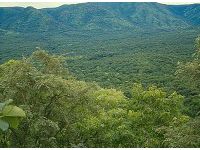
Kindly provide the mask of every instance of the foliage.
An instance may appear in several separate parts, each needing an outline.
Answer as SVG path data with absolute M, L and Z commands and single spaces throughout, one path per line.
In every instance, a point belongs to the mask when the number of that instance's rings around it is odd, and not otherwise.
M 189 117 L 185 116 L 181 113 L 183 98 L 175 92 L 171 94 L 165 92 L 155 86 L 151 86 L 147 89 L 140 84 L 135 84 L 128 99 L 120 90 L 102 88 L 95 84 L 76 80 L 68 71 L 65 67 L 63 58 L 55 55 L 52 56 L 42 50 L 37 50 L 30 57 L 19 60 L 11 60 L 1 65 L 0 68 L 1 72 L 0 77 L 0 95 L 2 99 L 13 99 L 14 104 L 21 106 L 26 113 L 26 118 L 24 118 L 17 128 L 10 130 L 4 134 L 4 139 L 3 147 L 164 147 L 165 135 L 168 128 L 177 126 L 177 124 L 183 124 L 188 121 Z
M 199 114 L 200 110 L 200 103 L 199 99 L 200 95 L 200 73 L 199 75 L 200 69 L 200 39 L 199 36 L 196 40 L 196 43 L 195 48 L 196 46 L 196 51 L 193 55 L 193 60 L 189 62 L 183 63 L 179 63 L 178 66 L 176 73 L 177 78 L 181 81 L 181 85 L 182 84 L 184 83 L 187 87 L 187 88 L 191 90 L 191 95 L 187 101 L 187 105 L 189 109 L 189 113 L 193 116 L 195 116 Z
M 196 38 L 196 52 L 191 59 L 190 55 L 193 53 L 193 40 L 199 33 L 199 4 L 188 6 L 167 6 L 156 3 L 85 3 L 87 4 L 66 5 L 57 8 L 43 9 L 36 9 L 32 7 L 22 8 L 0 8 L 0 56 L 0 100 L 6 100 L 0 102 L 0 147 L 133 147 L 199 147 L 200 139 L 199 127 L 200 101 L 200 82 L 199 77 L 200 67 L 200 38 Z M 50 50 L 48 54 L 38 46 Z M 176 66 L 177 61 L 181 63 Z M 10 104 L 12 98 L 13 105 Z
M 1 97 L 5 99 L 12 98 L 15 104 L 23 105 L 27 115 L 27 117 L 18 129 L 8 135 L 10 137 L 16 136 L 10 142 L 10 146 L 29 147 L 45 147 L 53 139 L 61 133 L 63 129 L 71 124 L 75 121 L 79 120 L 86 110 L 82 108 L 88 102 L 84 100 L 84 95 L 91 89 L 83 82 L 76 81 L 69 75 L 67 70 L 61 66 L 62 62 L 59 57 L 50 56 L 42 50 L 36 52 L 29 58 L 21 60 L 11 60 L 4 64 L 0 66 L 1 70 L 0 82 L 1 88 Z M 46 128 L 46 133 L 53 132 L 51 135 L 42 134 L 44 136 L 39 136 L 42 128 Z M 82 111 L 75 113 L 78 109 L 83 109 Z M 46 145 L 44 142 L 41 145 L 41 141 L 47 141 Z M 54 147 L 59 146 L 56 144 L 51 145 Z
M 188 123 L 180 125 L 180 124 L 176 127 L 170 127 L 167 131 L 165 135 L 166 139 L 165 138 L 165 143 L 170 147 L 199 147 L 200 139 L 200 116 L 199 118 L 200 110 L 199 95 L 200 90 L 199 85 L 200 87 L 199 68 L 200 64 L 199 60 L 200 48 L 200 38 L 196 38 L 196 52 L 193 56 L 193 60 L 190 62 L 185 63 L 181 63 L 178 65 L 178 69 L 176 73 L 177 77 L 182 80 L 191 88 L 191 87 L 195 89 L 196 95 L 194 95 L 191 100 L 187 102 L 189 106 L 191 112 L 194 118 L 189 121 Z
M 9 140 L 7 138 L 6 134 L 11 131 L 17 128 L 24 117 L 26 116 L 24 111 L 20 108 L 16 106 L 9 104 L 13 102 L 14 101 L 10 99 L 4 102 L 0 103 L 0 143 L 1 147 L 7 147 Z
M 200 118 L 198 117 L 194 118 L 196 119 L 189 120 L 191 121 L 181 126 L 176 127 L 174 128 L 170 128 L 165 136 L 166 136 L 165 143 L 168 144 L 168 147 L 177 147 L 192 148 L 190 147 L 199 148 L 200 146 L 200 127 Z
M 25 117 L 25 112 L 20 108 L 16 106 L 12 105 L 9 104 L 13 101 L 11 100 L 7 100 L 9 101 L 6 101 L 2 103 L 0 103 L 0 128 L 3 132 L 4 131 L 8 130 L 9 126 L 11 128 L 17 128 L 21 119 L 21 118 Z
M 169 95 L 161 90 L 155 87 L 150 87 L 146 90 L 139 84 L 135 84 L 133 90 L 132 99 L 127 100 L 119 93 L 105 104 L 104 105 L 105 98 L 106 97 L 102 95 L 97 97 L 96 102 L 97 100 L 96 112 L 92 115 L 90 115 L 84 119 L 81 123 L 77 124 L 78 131 L 82 138 L 79 142 L 84 144 L 87 147 L 163 147 L 164 134 L 169 126 L 175 125 L 175 121 L 181 124 L 187 122 L 189 118 L 181 114 L 181 109 L 183 97 L 175 93 Z M 119 105 L 110 105 L 113 101 Z M 109 94 L 107 97 L 108 99 L 113 94 Z M 100 105 L 97 104 L 100 99 L 101 101 Z
M 22 120 L 14 121 L 17 125 L 10 122 L 10 129 L 1 133 L 1 147 L 198 147 L 199 139 L 199 131 L 198 133 L 199 120 L 197 116 L 199 115 L 199 50 L 198 43 L 196 47 L 197 51 L 193 56 L 191 61 L 189 56 L 192 52 L 192 38 L 197 35 L 197 31 L 183 31 L 172 33 L 161 32 L 156 34 L 149 40 L 149 36 L 135 32 L 135 36 L 130 33 L 125 32 L 122 34 L 116 31 L 116 39 L 111 38 L 113 33 L 106 34 L 104 33 L 89 33 L 74 32 L 75 38 L 65 37 L 65 33 L 59 33 L 51 39 L 51 33 L 39 34 L 35 34 L 30 40 L 30 34 L 20 33 L 16 35 L 13 33 L 1 35 L 5 38 L 8 37 L 16 42 L 16 37 L 20 41 L 25 38 L 29 42 L 22 46 L 21 52 L 12 51 L 7 58 L 8 59 L 17 52 L 19 56 L 29 46 L 33 47 L 47 41 L 41 38 L 41 41 L 32 44 L 33 38 L 38 39 L 43 35 L 52 42 L 46 43 L 46 47 L 50 47 L 51 52 L 66 53 L 60 49 L 71 47 L 74 51 L 68 51 L 70 56 L 49 54 L 39 48 L 29 57 L 23 56 L 22 60 L 9 60 L 0 66 L 0 99 L 13 99 L 14 104 L 8 107 L 16 108 L 17 105 L 26 112 L 26 117 Z M 176 68 L 176 61 L 190 60 L 186 63 L 181 63 L 177 66 L 176 79 L 173 74 Z M 99 87 L 96 83 L 91 83 L 77 80 L 74 75 L 79 79 L 89 81 L 96 81 L 103 87 Z M 54 39 L 58 46 L 55 50 L 51 44 Z M 92 38 L 84 38 L 80 36 L 95 36 Z M 77 39 L 80 41 L 79 45 L 73 42 Z M 3 122 L 3 127 L 7 128 L 9 126 Z M 187 36 L 188 38 L 182 40 L 181 36 Z M 138 81 L 144 84 L 133 84 Z M 155 45 L 150 49 L 147 45 Z M 65 46 L 66 38 L 69 42 Z M 196 118 L 192 119 L 185 114 Z M 11 46 L 9 44 L 2 47 Z M 83 46 L 83 51 L 79 49 Z M 148 86 L 152 83 L 156 84 Z M 175 88 L 178 92 L 174 92 Z

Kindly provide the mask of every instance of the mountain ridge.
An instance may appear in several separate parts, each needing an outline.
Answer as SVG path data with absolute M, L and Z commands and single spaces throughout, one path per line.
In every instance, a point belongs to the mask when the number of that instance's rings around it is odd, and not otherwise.
M 34 32 L 57 31 L 78 30 L 82 31 L 87 30 L 141 30 L 145 29 L 149 30 L 166 29 L 168 30 L 185 29 L 193 27 L 199 27 L 200 23 L 200 4 L 182 5 L 169 5 L 152 2 L 153 3 L 141 2 L 131 2 L 127 3 L 119 2 L 95 3 L 89 2 L 91 3 L 82 3 L 67 5 L 63 5 L 58 7 L 52 8 L 47 8 L 37 9 L 31 6 L 26 8 L 20 7 L 0 7 L 0 28 L 6 30 L 10 30 L 20 32 Z

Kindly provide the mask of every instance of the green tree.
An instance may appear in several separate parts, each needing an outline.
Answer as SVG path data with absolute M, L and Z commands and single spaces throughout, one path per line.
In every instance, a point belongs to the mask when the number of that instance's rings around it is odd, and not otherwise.
M 95 86 L 90 86 L 84 82 L 77 81 L 69 74 L 67 68 L 65 70 L 63 58 L 52 56 L 41 50 L 33 53 L 31 57 L 20 60 L 11 60 L 5 63 L 0 66 L 1 73 L 0 74 L 0 97 L 3 99 L 13 99 L 14 104 L 23 106 L 23 108 L 27 115 L 26 119 L 23 120 L 19 127 L 6 135 L 11 147 L 66 147 L 70 146 L 71 132 L 73 123 L 77 122 L 86 116 L 88 103 L 87 92 L 95 89 Z M 42 135 L 40 131 L 45 132 Z
M 164 147 L 163 143 L 164 139 L 164 134 L 169 126 L 175 126 L 177 122 L 182 123 L 181 124 L 188 121 L 189 117 L 182 115 L 181 110 L 183 103 L 183 97 L 175 92 L 171 94 L 169 94 L 160 89 L 155 86 L 151 86 L 146 89 L 140 84 L 135 84 L 132 91 L 132 97 L 130 101 L 129 102 L 128 107 L 129 111 L 130 111 L 137 116 L 137 120 L 136 120 L 132 122 L 133 131 L 138 136 L 134 139 L 138 141 L 139 147 Z M 133 130 L 136 129 L 138 130 Z
M 200 117 L 196 117 L 195 119 L 192 119 L 187 123 L 180 126 L 178 126 L 174 128 L 173 127 L 168 129 L 165 135 L 166 139 L 165 138 L 165 143 L 166 143 L 168 147 L 174 147 L 191 148 L 191 147 L 195 148 L 199 148 L 200 146 Z
M 183 97 L 175 92 L 169 95 L 165 92 L 154 86 L 150 86 L 147 90 L 140 84 L 135 84 L 132 90 L 132 97 L 129 99 L 125 98 L 121 92 L 108 90 L 101 90 L 94 93 L 92 98 L 94 99 L 96 106 L 95 108 L 96 112 L 94 112 L 88 116 L 81 122 L 77 124 L 77 130 L 81 135 L 82 138 L 80 142 L 87 147 L 165 147 L 164 143 L 163 143 L 165 139 L 164 135 L 167 129 L 171 126 L 175 126 L 178 124 L 183 124 L 189 120 L 189 117 L 185 116 L 181 114 L 181 108 L 183 104 Z
M 170 94 L 155 86 L 144 87 L 140 84 L 135 84 L 131 90 L 129 98 L 125 97 L 123 92 L 118 90 L 101 88 L 94 83 L 88 83 L 76 80 L 69 72 L 66 68 L 65 58 L 58 56 L 50 55 L 44 51 L 40 50 L 33 53 L 30 57 L 19 60 L 12 60 L 0 65 L 0 99 L 13 99 L 13 104 L 22 107 L 26 114 L 26 117 L 20 123 L 18 127 L 8 131 L 4 134 L 4 138 L 7 144 L 3 147 L 167 147 L 164 136 L 168 130 L 188 122 L 189 117 L 182 115 L 181 111 L 183 99 L 183 97 L 175 92 Z
M 179 63 L 178 68 L 176 74 L 178 78 L 184 82 L 191 88 L 191 86 L 194 91 L 195 95 L 190 96 L 188 101 L 186 101 L 186 104 L 189 108 L 189 112 L 194 118 L 189 121 L 188 123 L 177 126 L 170 127 L 167 131 L 165 135 L 166 138 L 165 143 L 170 147 L 199 147 L 200 145 L 200 120 L 199 116 L 200 112 L 200 100 L 199 102 L 200 94 L 200 38 L 196 38 L 196 51 L 193 56 L 193 60 L 189 62 L 183 63 Z
M 189 90 L 190 91 L 185 91 L 187 92 L 182 94 L 186 95 L 186 98 L 185 105 L 187 106 L 189 110 L 188 111 L 189 114 L 194 117 L 197 116 L 200 111 L 200 100 L 199 102 L 200 96 L 200 38 L 199 36 L 196 40 L 196 46 L 195 44 L 196 50 L 197 51 L 193 54 L 192 58 L 194 58 L 190 61 L 185 63 L 179 63 L 178 66 L 176 73 L 176 75 L 181 84 L 186 86 Z

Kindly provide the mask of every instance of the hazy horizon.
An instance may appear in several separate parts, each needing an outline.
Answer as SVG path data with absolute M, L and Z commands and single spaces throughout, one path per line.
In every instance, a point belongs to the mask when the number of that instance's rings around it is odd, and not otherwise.
M 49 8 L 58 7 L 65 4 L 71 5 L 72 4 L 85 3 L 87 2 L 73 2 L 75 3 L 69 2 L 0 2 L 0 7 L 26 7 L 31 6 L 38 9 L 43 8 Z M 186 2 L 175 2 L 171 3 L 173 2 L 168 3 L 158 2 L 159 3 L 169 5 L 177 5 L 192 4 L 196 4 L 193 2 L 194 3 Z

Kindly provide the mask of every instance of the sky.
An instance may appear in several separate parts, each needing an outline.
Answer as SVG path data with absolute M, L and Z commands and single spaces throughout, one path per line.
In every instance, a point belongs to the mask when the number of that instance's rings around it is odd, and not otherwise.
M 43 2 L 0 2 L 0 7 L 12 7 L 17 6 L 24 7 L 31 6 L 37 8 L 47 8 L 56 7 L 60 6 L 64 4 L 76 4 L 72 2 L 45 2 L 47 3 Z
M 25 7 L 31 6 L 37 8 L 47 8 L 56 7 L 60 6 L 64 4 L 74 4 L 79 3 L 81 2 L 76 2 L 70 1 L 72 2 L 0 2 L 0 7 L 12 7 L 16 6 Z M 178 5 L 181 4 L 191 4 L 195 2 L 161 2 L 159 3 L 170 4 Z

